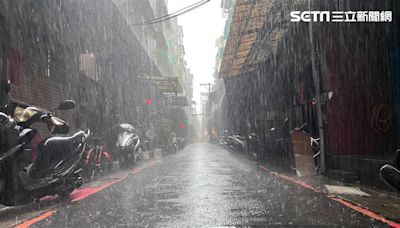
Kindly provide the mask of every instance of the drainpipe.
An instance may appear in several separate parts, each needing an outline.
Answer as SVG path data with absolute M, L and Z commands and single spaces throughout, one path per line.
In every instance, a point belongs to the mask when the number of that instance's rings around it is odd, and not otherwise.
M 0 64 L 2 67 L 0 70 L 0 107 L 4 106 L 4 105 L 8 104 L 9 100 L 8 94 L 4 91 L 8 83 L 8 78 L 7 71 L 9 54 L 10 38 L 10 31 L 8 25 L 8 21 L 10 17 L 8 17 L 6 10 L 1 10 L 0 13 L 0 25 L 2 29 L 0 29 L 1 36 L 0 41 L 0 58 L 2 59 L 2 63 Z
M 392 66 L 392 80 L 393 84 L 392 88 L 393 93 L 395 116 L 395 123 L 396 129 L 398 136 L 400 133 L 400 31 L 399 20 L 397 17 L 394 22 L 390 26 L 391 34 L 392 38 L 390 50 L 391 54 Z M 393 11 L 395 15 L 400 11 L 400 5 L 398 4 L 392 3 Z M 397 139 L 397 143 L 399 146 L 400 142 Z
M 313 29 L 313 23 L 312 20 L 309 24 L 310 50 L 311 48 L 311 58 L 312 70 L 313 82 L 315 90 L 315 97 L 317 101 L 317 113 L 318 125 L 320 141 L 320 170 L 321 174 L 325 174 L 326 170 L 326 162 L 325 158 L 326 158 L 325 144 L 324 131 L 324 127 L 322 107 L 322 102 L 320 78 L 320 74 L 318 65 L 316 57 L 316 53 L 314 40 Z M 313 0 L 308 0 L 308 8 L 311 12 L 311 1 Z

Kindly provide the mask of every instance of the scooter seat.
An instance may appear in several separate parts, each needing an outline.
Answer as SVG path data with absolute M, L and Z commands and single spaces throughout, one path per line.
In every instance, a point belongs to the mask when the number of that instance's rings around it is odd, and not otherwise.
M 57 146 L 63 146 L 64 144 L 71 145 L 69 144 L 81 143 L 84 138 L 85 138 L 85 133 L 82 131 L 80 131 L 75 134 L 71 136 L 67 137 L 51 137 L 45 140 L 44 143 L 44 148 L 42 149 L 46 149 L 46 147 Z
M 37 158 L 34 162 L 32 167 L 29 172 L 30 176 L 36 178 L 44 177 L 47 173 L 52 167 L 60 162 L 73 156 L 75 152 L 81 152 L 78 149 L 86 139 L 85 131 L 80 131 L 75 134 L 69 137 L 51 137 L 43 140 L 39 145 L 39 150 Z
M 393 166 L 391 165 L 385 164 L 387 165 L 382 166 L 380 170 L 381 176 L 386 183 L 393 187 L 398 191 L 400 191 L 400 171 Z
M 246 140 L 246 138 L 242 136 L 236 135 L 234 137 L 240 140 Z

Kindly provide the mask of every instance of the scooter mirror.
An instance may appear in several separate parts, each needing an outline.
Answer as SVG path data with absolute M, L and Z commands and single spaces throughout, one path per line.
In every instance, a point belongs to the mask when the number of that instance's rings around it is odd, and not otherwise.
M 76 105 L 75 101 L 71 100 L 66 100 L 62 102 L 61 102 L 56 110 L 69 110 L 74 109 Z

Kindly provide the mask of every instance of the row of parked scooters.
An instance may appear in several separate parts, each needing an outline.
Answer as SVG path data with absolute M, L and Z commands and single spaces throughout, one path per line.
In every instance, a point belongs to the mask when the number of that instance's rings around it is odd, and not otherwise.
M 83 182 L 103 173 L 112 170 L 114 160 L 119 160 L 119 166 L 123 169 L 128 168 L 135 164 L 140 158 L 145 146 L 149 144 L 149 140 L 138 135 L 135 127 L 129 124 L 120 124 L 116 126 L 117 138 L 116 146 L 117 150 L 117 159 L 113 159 L 111 154 L 105 150 L 103 139 L 92 135 L 90 129 L 80 130 L 68 137 L 70 127 L 65 121 L 53 115 L 54 111 L 70 110 L 75 108 L 75 102 L 71 100 L 64 101 L 50 111 L 10 98 L 10 103 L 0 109 L 0 204 L 10 206 L 19 205 L 35 201 L 39 201 L 42 197 L 50 195 L 57 195 L 61 197 L 68 197 L 73 190 L 81 186 Z M 43 139 L 40 138 L 39 130 L 35 129 L 36 123 L 46 123 L 51 136 Z
M 294 162 L 291 139 L 291 130 L 289 130 L 287 123 L 288 119 L 285 119 L 284 123 L 278 127 L 274 127 L 261 134 L 251 133 L 246 136 L 242 136 L 238 134 L 229 134 L 226 130 L 224 136 L 220 137 L 219 144 L 232 151 L 243 152 L 247 153 L 251 159 L 259 161 L 274 160 L 274 163 L 281 168 L 292 170 L 294 169 Z M 310 144 L 313 154 L 315 168 L 318 172 L 320 161 L 320 149 L 319 138 L 312 137 L 307 132 L 307 125 L 303 124 L 302 126 L 296 127 L 293 131 L 301 132 L 309 136 Z
M 213 142 L 216 144 L 221 145 L 230 150 L 240 152 L 247 152 L 250 157 L 258 161 L 266 160 L 266 156 L 271 156 L 271 152 L 276 154 L 284 160 L 282 164 L 290 169 L 293 164 L 292 153 L 289 138 L 288 131 L 284 129 L 280 129 L 281 133 L 275 128 L 271 128 L 270 132 L 260 135 L 253 133 L 249 134 L 246 138 L 237 134 L 228 134 L 228 132 L 217 141 Z M 400 192 L 400 149 L 397 148 L 393 161 L 387 164 L 384 164 L 379 170 L 381 178 L 386 184 L 396 191 Z M 313 155 L 316 171 L 318 171 L 320 167 L 320 159 L 321 155 L 319 138 L 310 137 L 310 144 L 313 151 Z M 303 125 L 294 129 L 294 131 L 299 131 L 305 133 L 307 125 L 303 123 Z
M 111 153 L 106 150 L 104 136 L 97 136 L 91 135 L 86 142 L 86 147 L 79 165 L 83 179 L 88 181 L 94 178 L 110 172 L 113 170 L 113 165 L 115 160 L 118 160 L 120 169 L 124 169 L 132 167 L 135 163 L 143 157 L 143 151 L 150 149 L 150 139 L 143 134 L 139 135 L 137 128 L 144 128 L 140 124 L 135 127 L 127 123 L 123 123 L 115 126 L 110 129 L 112 133 L 117 135 L 117 139 L 115 143 L 115 153 Z

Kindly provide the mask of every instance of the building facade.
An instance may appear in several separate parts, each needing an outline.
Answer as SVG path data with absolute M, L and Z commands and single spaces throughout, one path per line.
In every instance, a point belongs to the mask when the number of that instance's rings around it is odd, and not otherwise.
M 394 50 L 392 42 L 393 26 L 398 26 L 397 22 L 391 23 L 313 23 L 311 31 L 308 23 L 290 23 L 289 12 L 293 10 L 303 11 L 308 9 L 307 1 L 256 1 L 238 0 L 236 4 L 219 76 L 224 79 L 226 94 L 226 110 L 227 127 L 242 134 L 247 134 L 251 131 L 264 132 L 288 117 L 291 130 L 304 123 L 308 124 L 310 134 L 315 137 L 319 136 L 316 104 L 320 102 L 322 106 L 324 133 L 326 140 L 326 145 L 328 172 L 341 171 L 355 173 L 361 182 L 382 186 L 378 175 L 380 166 L 385 162 L 390 161 L 394 151 L 398 144 L 398 134 L 396 128 L 396 118 L 394 106 L 395 91 L 390 85 L 396 78 L 392 71 L 392 54 Z M 311 1 L 311 7 L 318 9 L 325 9 L 331 11 L 343 11 L 368 10 L 383 11 L 387 9 L 396 9 L 394 1 L 338 1 Z M 322 99 L 316 100 L 314 69 L 317 69 L 321 89 Z M 317 58 L 314 66 L 311 60 L 313 54 Z M 311 36 L 315 43 L 309 42 Z
M 177 96 L 182 97 L 186 97 L 187 102 L 187 106 L 181 107 L 178 112 L 184 111 L 188 113 L 192 112 L 193 87 L 193 77 L 184 59 L 185 53 L 183 42 L 184 35 L 182 27 L 178 23 L 178 19 L 174 18 L 158 23 L 144 23 L 168 15 L 168 2 L 164 0 L 141 0 L 137 1 L 123 0 L 114 0 L 126 21 L 148 55 L 153 61 L 159 70 L 162 77 L 178 77 L 182 91 L 171 93 L 164 93 L 172 101 Z
M 161 110 L 165 107 L 164 96 L 149 81 L 139 76 L 144 74 L 161 75 L 160 71 L 136 38 L 115 4 L 109 1 L 80 1 L 76 2 L 64 1 L 5 1 L 0 1 L 1 7 L 0 14 L 3 25 L 1 38 L 2 63 L 2 70 L 1 81 L 3 85 L 9 79 L 12 85 L 11 97 L 50 110 L 57 106 L 60 101 L 67 99 L 74 99 L 77 103 L 75 110 L 56 114 L 60 115 L 70 122 L 73 129 L 82 128 L 89 128 L 96 133 L 104 132 L 115 124 L 122 122 L 131 122 L 141 121 L 140 117 L 146 115 L 145 98 L 154 95 L 156 108 Z M 3 97 L 2 103 L 7 103 L 7 97 Z M 43 135 L 47 131 L 42 129 Z

